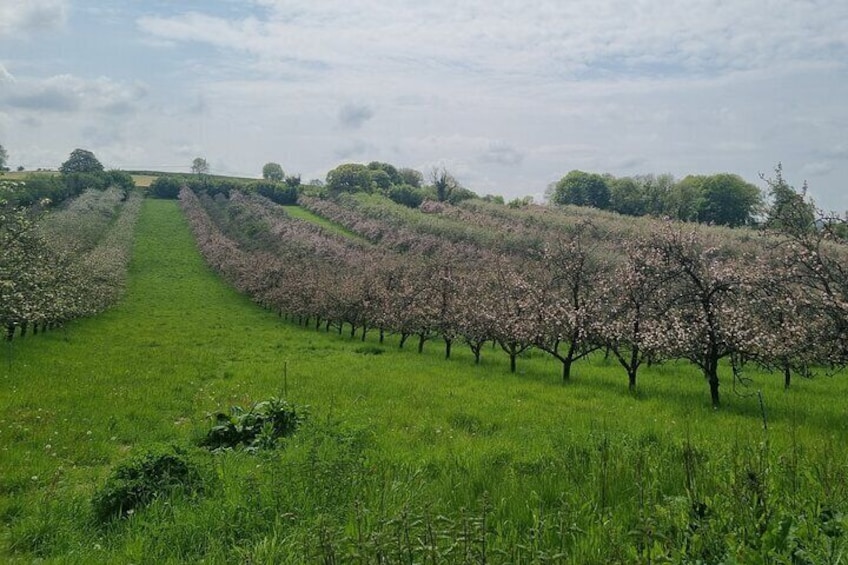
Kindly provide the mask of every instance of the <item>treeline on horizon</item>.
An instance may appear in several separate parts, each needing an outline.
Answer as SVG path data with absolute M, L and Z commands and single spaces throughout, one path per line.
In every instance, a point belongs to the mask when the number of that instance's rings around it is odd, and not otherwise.
M 60 167 L 58 175 L 32 173 L 23 178 L 14 192 L 7 191 L 1 196 L 11 206 L 31 206 L 48 200 L 56 204 L 80 194 L 87 188 L 104 189 L 109 186 L 117 186 L 128 192 L 133 187 L 132 174 L 156 176 L 149 188 L 150 194 L 160 198 L 177 198 L 181 187 L 187 186 L 196 192 L 228 195 L 235 190 L 254 192 L 282 205 L 296 205 L 300 195 L 327 197 L 359 193 L 379 194 L 407 207 L 417 208 L 427 200 L 457 204 L 465 200 L 478 199 L 515 208 L 521 208 L 535 203 L 531 196 L 519 197 L 508 202 L 501 196 L 488 194 L 481 196 L 463 185 L 445 168 L 433 168 L 426 177 L 418 170 L 377 161 L 367 163 L 344 163 L 329 171 L 324 180 L 314 179 L 304 184 L 299 174 L 287 175 L 279 163 L 269 162 L 262 167 L 262 180 L 210 174 L 208 162 L 200 157 L 194 159 L 190 173 L 164 173 L 153 171 L 137 171 L 105 170 L 92 152 L 76 148 Z M 769 225 L 787 208 L 803 210 L 797 219 L 809 230 L 828 223 L 836 235 L 848 238 L 845 219 L 824 215 L 807 196 L 806 184 L 798 191 L 783 181 L 781 164 L 774 169 L 781 183 L 773 186 L 763 177 L 769 189 L 765 191 L 734 174 L 688 175 L 679 180 L 670 174 L 647 174 L 621 177 L 573 169 L 546 189 L 545 199 L 549 205 L 590 207 L 633 217 L 647 216 L 734 227 Z
M 678 181 L 672 174 L 648 174 L 623 177 L 573 170 L 547 188 L 545 198 L 549 205 L 590 207 L 633 217 L 647 216 L 733 227 L 762 226 L 783 215 L 784 208 L 800 209 L 807 228 L 812 229 L 817 222 L 844 223 L 842 218 L 827 218 L 807 196 L 806 184 L 798 191 L 783 180 L 782 167 L 778 164 L 774 172 L 781 181 L 776 185 L 763 178 L 768 187 L 766 192 L 735 174 L 689 175 Z M 417 170 L 372 160 L 369 164 L 355 163 L 341 164 L 327 173 L 326 180 L 314 179 L 303 185 L 299 175 L 287 176 L 277 162 L 264 165 L 262 180 L 237 179 L 210 175 L 183 174 L 158 177 L 151 186 L 152 193 L 157 197 L 176 198 L 183 184 L 196 192 L 229 194 L 234 190 L 254 191 L 278 204 L 290 205 L 297 204 L 299 196 L 336 197 L 342 194 L 379 194 L 410 208 L 417 208 L 427 200 L 455 204 L 474 198 L 519 209 L 536 203 L 531 196 L 519 197 L 507 202 L 502 196 L 488 194 L 481 196 L 463 185 L 445 168 L 435 168 L 426 176 Z

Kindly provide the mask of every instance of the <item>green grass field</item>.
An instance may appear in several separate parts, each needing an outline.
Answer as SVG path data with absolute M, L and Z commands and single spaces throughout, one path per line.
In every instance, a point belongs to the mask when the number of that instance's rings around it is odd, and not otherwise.
M 223 284 L 202 262 L 175 202 L 147 200 L 143 208 L 125 300 L 104 315 L 5 345 L 0 360 L 0 562 L 117 563 L 213 562 L 218 563 L 433 563 L 786 562 L 801 551 L 812 564 L 845 560 L 848 501 L 848 388 L 844 374 L 798 381 L 784 393 L 781 377 L 752 373 L 753 384 L 734 395 L 726 373 L 722 410 L 712 411 L 705 382 L 687 365 L 665 365 L 643 370 L 638 395 L 628 395 L 625 373 L 602 355 L 575 367 L 572 383 L 561 384 L 558 363 L 536 352 L 519 360 L 519 374 L 509 374 L 507 356 L 488 347 L 479 366 L 459 346 L 446 362 L 439 342 L 428 343 L 423 355 L 399 349 L 394 337 L 378 345 L 376 331 L 366 341 L 302 328 L 261 309 Z M 203 492 L 164 494 L 128 517 L 100 524 L 93 516 L 91 500 L 118 465 L 160 444 L 177 444 L 201 468 Z M 273 397 L 278 395 L 310 410 L 306 425 L 277 449 L 254 455 L 239 451 L 215 454 L 193 447 L 211 425 L 207 414 Z M 764 430 L 763 412 L 756 391 L 762 392 L 768 429 Z

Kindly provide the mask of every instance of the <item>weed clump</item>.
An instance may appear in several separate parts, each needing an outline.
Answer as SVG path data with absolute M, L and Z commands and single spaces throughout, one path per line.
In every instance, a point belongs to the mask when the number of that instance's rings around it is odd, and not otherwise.
M 190 460 L 187 453 L 179 447 L 172 446 L 165 448 L 154 448 L 118 466 L 102 488 L 97 491 L 92 500 L 95 517 L 101 522 L 106 522 L 114 518 L 127 516 L 157 498 L 179 491 L 191 494 L 203 492 L 203 479 L 198 466 Z
M 249 452 L 275 448 L 279 439 L 293 434 L 304 420 L 304 409 L 298 409 L 283 399 L 272 398 L 256 404 L 247 411 L 239 406 L 232 406 L 229 414 L 218 413 L 213 416 L 215 424 L 201 441 L 201 446 L 213 451 L 228 450 L 242 447 Z

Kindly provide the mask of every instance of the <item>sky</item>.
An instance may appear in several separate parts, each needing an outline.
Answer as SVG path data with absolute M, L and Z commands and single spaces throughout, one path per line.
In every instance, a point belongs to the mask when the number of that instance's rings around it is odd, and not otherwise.
M 381 161 L 428 172 L 442 166 L 476 193 L 542 199 L 547 186 L 574 169 L 620 176 L 671 173 L 679 179 L 689 174 L 734 173 L 763 188 L 779 162 L 788 181 L 799 189 L 805 181 L 818 206 L 838 213 L 848 210 L 848 4 L 834 0 L 201 0 L 0 0 L 0 144 L 9 152 L 9 166 L 57 168 L 76 147 L 92 150 L 107 168 L 189 171 L 194 157 L 206 158 L 212 173 L 258 177 L 265 162 L 279 162 L 287 173 L 320 180 L 339 163 Z

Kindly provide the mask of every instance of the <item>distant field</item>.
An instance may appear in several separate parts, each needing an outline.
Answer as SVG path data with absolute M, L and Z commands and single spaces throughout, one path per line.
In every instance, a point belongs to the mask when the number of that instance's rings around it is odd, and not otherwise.
M 100 563 L 153 562 L 266 563 L 496 563 L 773 562 L 802 549 L 811 564 L 845 552 L 848 500 L 847 383 L 842 376 L 800 380 L 784 393 L 781 378 L 752 372 L 749 387 L 727 387 L 723 408 L 712 411 L 696 369 L 676 363 L 645 368 L 637 395 L 627 394 L 626 377 L 615 363 L 599 355 L 577 368 L 571 384 L 560 384 L 558 362 L 534 352 L 522 357 L 519 374 L 510 375 L 505 355 L 487 347 L 480 366 L 460 343 L 449 362 L 436 342 L 420 354 L 399 348 L 395 335 L 380 344 L 374 331 L 366 341 L 295 325 L 259 308 L 226 286 L 203 263 L 175 202 L 145 201 L 125 300 L 103 315 L 9 343 L 0 352 L 0 561 Z M 206 485 L 201 492 L 165 494 L 123 518 L 98 526 L 90 501 L 118 466 L 162 443 L 178 445 L 201 467 Z M 208 415 L 237 404 L 245 407 L 275 394 L 310 409 L 306 427 L 275 450 L 258 455 L 230 451 L 214 455 L 192 446 L 212 425 Z
M 58 174 L 58 171 L 11 171 L 0 174 L 0 179 L 16 180 L 25 178 L 31 175 L 48 175 L 52 176 Z
M 142 188 L 148 188 L 150 185 L 157 177 L 153 175 L 139 175 L 133 174 L 132 177 L 137 187 Z

